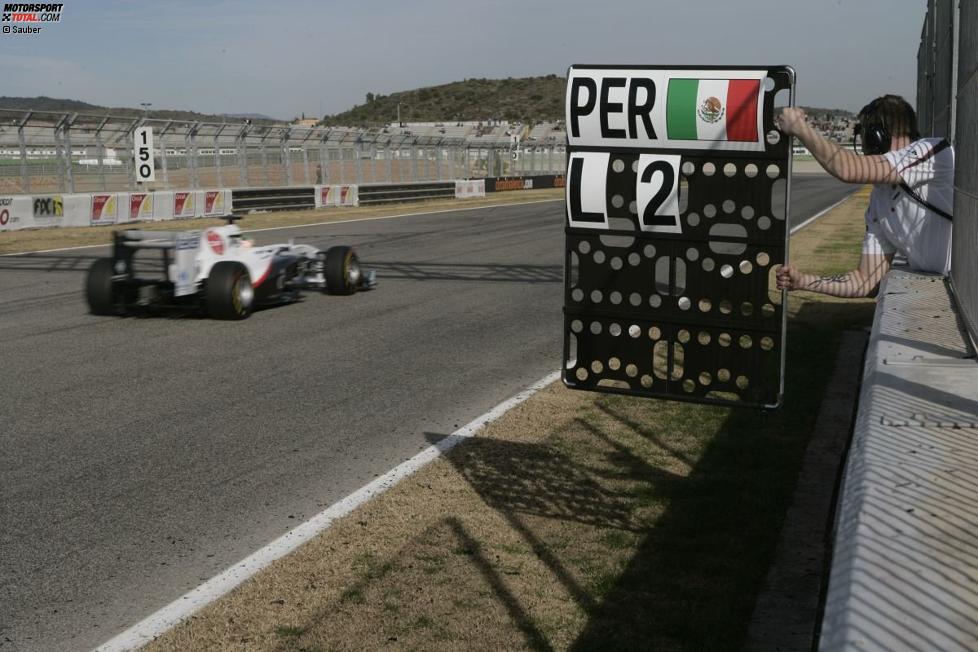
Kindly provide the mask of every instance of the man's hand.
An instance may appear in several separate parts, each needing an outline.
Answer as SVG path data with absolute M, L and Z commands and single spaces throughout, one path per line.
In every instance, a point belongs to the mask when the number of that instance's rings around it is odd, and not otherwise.
M 776 267 L 776 281 L 778 289 L 785 289 L 790 291 L 801 288 L 801 282 L 802 274 L 798 269 L 791 265 L 785 265 Z
M 801 109 L 793 107 L 785 107 L 775 119 L 776 126 L 785 134 L 789 136 L 799 136 L 806 123 L 806 113 Z

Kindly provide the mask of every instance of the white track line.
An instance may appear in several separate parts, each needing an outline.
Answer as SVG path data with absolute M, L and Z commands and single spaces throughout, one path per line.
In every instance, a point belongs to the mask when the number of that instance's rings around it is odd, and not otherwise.
M 369 500 L 383 493 L 467 439 L 476 435 L 481 429 L 559 378 L 560 371 L 550 374 L 428 448 L 357 490 L 269 544 L 98 647 L 95 652 L 109 652 L 134 650 L 148 643 L 208 604 L 222 597 L 249 578 L 330 527 L 335 520 L 344 516 Z
M 820 211 L 816 214 L 790 230 L 790 235 L 792 235 L 806 226 L 813 222 L 851 198 L 855 191 L 847 195 L 840 200 L 828 207 Z
M 246 230 L 242 231 L 246 233 L 303 228 L 309 227 L 388 219 L 405 217 L 469 211 L 500 207 L 528 205 L 561 201 L 566 201 L 563 198 L 528 201 L 526 202 L 493 204 L 479 206 L 412 213 L 406 213 L 320 222 L 295 225 L 288 225 Z M 43 250 L 38 250 L 1 254 L 0 257 L 21 256 L 30 254 L 49 253 L 87 249 L 111 246 L 110 244 L 98 244 Z

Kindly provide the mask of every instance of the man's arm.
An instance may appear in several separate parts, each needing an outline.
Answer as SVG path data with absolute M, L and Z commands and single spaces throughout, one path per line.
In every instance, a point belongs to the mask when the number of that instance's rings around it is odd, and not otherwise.
M 893 255 L 863 254 L 858 268 L 847 273 L 831 276 L 819 276 L 802 272 L 790 265 L 781 266 L 776 270 L 777 289 L 804 290 L 845 298 L 867 297 L 873 294 L 883 277 L 890 268 Z
M 784 134 L 798 138 L 811 152 L 814 157 L 825 170 L 840 180 L 851 183 L 876 183 L 899 184 L 901 179 L 898 173 L 884 156 L 864 156 L 856 153 L 824 138 L 806 122 L 804 111 L 793 107 L 785 107 L 776 119 L 776 123 Z

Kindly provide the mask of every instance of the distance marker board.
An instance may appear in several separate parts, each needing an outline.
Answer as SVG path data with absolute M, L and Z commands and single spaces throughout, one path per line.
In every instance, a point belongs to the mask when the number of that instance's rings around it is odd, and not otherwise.
M 795 75 L 791 67 L 685 67 L 576 65 L 569 69 L 565 113 L 567 136 L 563 380 L 569 388 L 670 399 L 769 408 L 782 404 L 786 321 L 782 306 L 785 293 L 775 289 L 773 269 L 786 261 L 791 170 L 791 140 L 774 127 L 775 105 L 793 105 Z

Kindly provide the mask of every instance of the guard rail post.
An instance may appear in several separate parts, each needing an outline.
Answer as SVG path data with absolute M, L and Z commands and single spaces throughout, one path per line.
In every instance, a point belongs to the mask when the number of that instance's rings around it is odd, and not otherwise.
M 248 127 L 246 123 L 240 128 L 236 138 L 236 153 L 238 161 L 239 177 L 240 186 L 246 187 L 250 185 L 248 181 L 247 158 L 247 146 L 245 140 L 246 135 L 248 131 Z
M 192 189 L 199 189 L 200 183 L 198 172 L 197 150 L 196 139 L 200 123 L 194 123 L 188 132 L 186 149 L 187 159 L 189 163 Z
M 128 188 L 131 190 L 136 190 L 135 171 L 132 157 L 125 155 L 122 158 L 126 172 L 128 183 Z M 135 129 L 142 125 L 145 121 L 142 119 L 136 119 L 131 122 L 124 133 L 127 140 L 131 140 Z
M 260 157 L 265 177 L 265 186 L 271 186 L 270 171 L 268 166 L 268 162 L 265 141 L 271 131 L 266 129 L 266 131 L 262 136 L 260 140 Z
M 364 181 L 362 161 L 363 157 L 363 147 L 362 142 L 358 138 L 354 151 L 356 158 L 356 163 L 355 167 L 356 173 L 356 183 L 361 185 Z
M 24 129 L 30 118 L 33 112 L 28 110 L 18 127 L 18 135 L 20 151 L 20 156 L 21 170 L 23 189 L 25 194 L 29 194 L 31 190 L 30 176 L 28 168 L 28 163 L 26 141 Z
M 103 192 L 108 190 L 107 185 L 107 180 L 105 174 L 105 167 L 104 163 L 105 153 L 105 148 L 101 133 L 109 118 L 105 116 L 96 128 L 94 136 L 96 144 L 96 150 L 98 159 L 97 163 L 101 189 Z
M 161 164 L 164 188 L 169 190 L 170 188 L 168 169 L 168 160 L 165 141 L 167 132 L 171 126 L 173 121 L 171 120 L 161 129 L 158 140 L 158 146 L 161 157 Z
M 222 164 L 220 150 L 220 135 L 227 125 L 221 125 L 213 135 L 213 159 L 216 170 L 217 186 L 219 187 L 223 187 L 223 183 Z
M 68 116 L 63 114 L 54 129 L 54 134 L 56 149 L 57 163 L 59 178 L 59 192 L 66 192 L 64 170 L 64 142 L 63 125 Z

